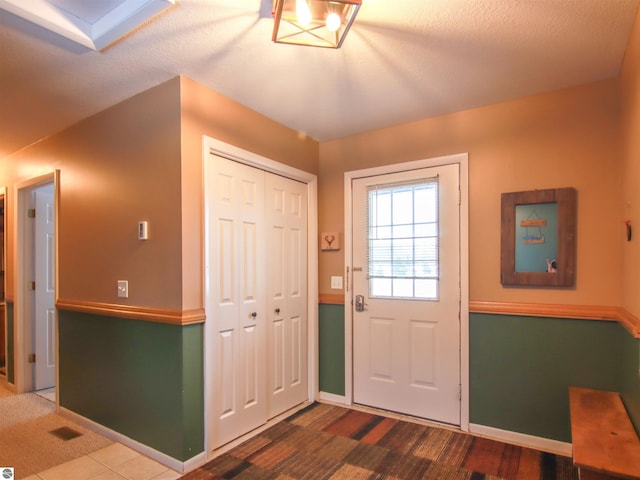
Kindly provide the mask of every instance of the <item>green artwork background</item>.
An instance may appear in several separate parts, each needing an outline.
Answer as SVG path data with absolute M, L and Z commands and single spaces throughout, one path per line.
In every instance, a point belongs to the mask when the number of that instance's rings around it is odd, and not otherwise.
M 541 203 L 535 204 L 517 205 L 515 211 L 515 272 L 547 272 L 547 260 L 557 259 L 558 245 L 558 203 Z M 544 227 L 521 227 L 521 221 L 528 219 L 545 219 L 548 224 Z M 524 244 L 525 236 L 536 236 L 540 234 L 544 235 L 544 243 L 532 244 Z

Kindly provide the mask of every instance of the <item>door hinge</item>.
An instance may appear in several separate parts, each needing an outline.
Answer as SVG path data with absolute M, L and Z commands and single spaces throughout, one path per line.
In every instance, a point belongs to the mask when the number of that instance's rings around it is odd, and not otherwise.
M 459 401 L 463 400 L 462 399 L 462 389 L 461 384 L 459 384 L 459 388 L 458 393 Z
M 35 208 L 31 208 L 33 209 L 28 209 L 27 214 L 28 218 L 35 218 L 36 216 L 36 212 Z
M 34 281 L 30 281 L 28 285 L 29 290 L 34 291 L 36 290 L 36 282 Z
M 28 355 L 28 363 L 35 363 L 36 361 L 36 354 L 34 353 L 32 353 Z

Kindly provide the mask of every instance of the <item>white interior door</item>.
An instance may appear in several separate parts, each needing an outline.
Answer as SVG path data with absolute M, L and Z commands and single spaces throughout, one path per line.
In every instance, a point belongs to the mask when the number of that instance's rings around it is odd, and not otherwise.
M 213 376 L 213 409 L 212 447 L 216 448 L 263 424 L 267 420 L 266 371 L 265 353 L 267 317 L 265 307 L 266 294 L 264 268 L 265 248 L 264 189 L 264 172 L 217 156 L 207 171 L 206 187 L 210 210 L 208 222 L 208 283 L 210 287 L 207 304 L 207 314 L 214 329 L 214 338 L 206 345 L 213 350 L 213 367 L 210 371 Z
M 267 263 L 266 267 L 268 296 L 268 354 L 269 418 L 275 416 L 307 400 L 308 396 L 307 337 L 308 333 L 307 302 L 307 186 L 303 183 L 272 174 L 265 174 L 266 184 L 266 221 L 268 226 L 267 243 Z
M 56 355 L 56 334 L 55 291 L 55 210 L 53 185 L 48 185 L 34 190 L 35 207 L 36 215 L 35 220 L 34 241 L 35 286 L 35 345 L 36 349 L 35 376 L 35 389 L 38 390 L 55 387 Z
M 454 164 L 353 180 L 353 246 L 353 394 L 354 402 L 456 425 L 460 425 L 460 243 L 459 166 Z

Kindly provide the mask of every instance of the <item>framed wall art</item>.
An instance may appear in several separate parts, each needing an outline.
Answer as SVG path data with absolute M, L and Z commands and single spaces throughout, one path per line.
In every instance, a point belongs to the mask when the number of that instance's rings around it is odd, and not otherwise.
M 501 197 L 501 283 L 505 286 L 534 286 L 569 287 L 575 285 L 576 259 L 577 207 L 577 192 L 573 187 L 519 192 L 503 193 Z

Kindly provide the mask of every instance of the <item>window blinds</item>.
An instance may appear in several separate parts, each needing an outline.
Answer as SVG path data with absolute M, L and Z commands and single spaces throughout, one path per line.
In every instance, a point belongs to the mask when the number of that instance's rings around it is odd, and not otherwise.
M 367 262 L 370 296 L 431 299 L 437 298 L 437 282 L 439 274 L 438 188 L 438 178 L 435 177 L 407 183 L 372 186 L 368 190 L 367 223 L 368 244 Z

